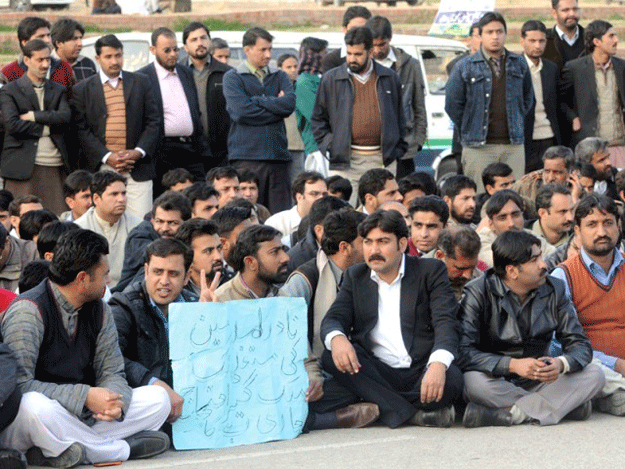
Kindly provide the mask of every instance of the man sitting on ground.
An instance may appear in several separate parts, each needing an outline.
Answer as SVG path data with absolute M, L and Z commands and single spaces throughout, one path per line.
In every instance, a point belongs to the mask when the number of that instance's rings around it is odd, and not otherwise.
M 541 240 L 556 248 L 567 242 L 573 225 L 573 219 L 574 203 L 569 189 L 561 185 L 555 183 L 551 183 L 542 186 L 538 191 L 535 202 L 535 204 L 539 217 L 532 226 L 533 233 Z
M 92 200 L 90 188 L 92 180 L 92 174 L 85 170 L 76 170 L 69 175 L 63 183 L 63 193 L 65 202 L 70 210 L 61 214 L 59 218 L 63 221 L 73 222 L 82 216 L 92 205 Z
M 476 209 L 476 194 L 477 186 L 475 182 L 467 176 L 461 175 L 455 175 L 446 180 L 443 185 L 442 190 L 443 199 L 448 205 L 450 213 L 450 217 L 448 222 L 449 226 L 460 225 L 471 225 Z
M 462 295 L 463 289 L 467 282 L 482 275 L 482 271 L 478 268 L 478 256 L 480 248 L 480 239 L 476 232 L 469 227 L 465 226 L 455 226 L 441 231 L 438 237 L 437 246 L 435 253 L 435 257 L 445 263 L 449 279 L 453 289 L 455 297 L 459 301 Z
M 384 202 L 393 200 L 401 202 L 403 198 L 402 194 L 399 192 L 399 188 L 394 176 L 390 171 L 382 168 L 376 168 L 366 171 L 360 178 L 358 184 L 358 199 L 360 206 L 359 210 L 368 215 L 373 212 Z
M 219 192 L 211 186 L 202 182 L 196 182 L 183 191 L 184 194 L 189 200 L 191 204 L 192 218 L 199 218 L 210 219 L 216 213 L 219 208 Z
M 439 197 L 435 195 L 428 195 L 413 199 L 408 210 L 411 219 L 410 228 L 409 249 L 408 253 L 410 256 L 423 257 L 434 257 L 439 235 L 441 231 L 446 227 L 449 216 L 449 209 L 447 204 Z

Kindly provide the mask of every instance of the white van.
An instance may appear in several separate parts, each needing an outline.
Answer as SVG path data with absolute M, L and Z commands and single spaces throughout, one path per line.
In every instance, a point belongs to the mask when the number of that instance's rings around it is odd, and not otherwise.
M 418 171 L 427 171 L 439 178 L 455 166 L 448 155 L 439 157 L 442 151 L 450 147 L 453 133 L 451 122 L 444 110 L 445 93 L 444 88 L 447 80 L 446 65 L 453 59 L 467 50 L 466 46 L 458 41 L 424 36 L 393 34 L 392 45 L 402 49 L 419 60 L 422 64 L 426 86 L 426 105 L 428 120 L 427 141 L 415 162 Z M 297 54 L 301 42 L 305 37 L 312 36 L 327 40 L 329 44 L 329 49 L 339 48 L 344 42 L 344 33 L 310 32 L 294 32 L 270 31 L 274 37 L 272 57 L 273 66 L 277 57 L 285 53 Z M 150 32 L 130 32 L 116 35 L 124 45 L 124 69 L 134 71 L 150 63 L 154 58 L 149 51 Z M 218 37 L 227 41 L 231 50 L 230 65 L 236 66 L 245 59 L 241 44 L 243 31 L 211 31 L 211 37 Z M 91 37 L 83 40 L 83 54 L 91 58 L 95 55 L 94 44 L 98 37 Z M 176 33 L 179 41 L 182 48 L 182 33 Z M 440 167 L 446 170 L 436 171 Z
M 0 8 L 9 8 L 15 11 L 28 11 L 34 9 L 41 9 L 45 8 L 58 9 L 69 9 L 74 0 L 0 0 Z

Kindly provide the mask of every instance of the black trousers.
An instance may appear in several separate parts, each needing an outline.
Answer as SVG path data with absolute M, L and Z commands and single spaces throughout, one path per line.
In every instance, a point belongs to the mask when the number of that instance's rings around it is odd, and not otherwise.
M 255 172 L 259 178 L 259 195 L 258 202 L 266 207 L 273 214 L 281 211 L 290 209 L 292 205 L 289 170 L 289 161 L 259 161 L 237 160 L 232 162 L 232 166 L 237 170 L 241 170 L 246 169 Z
M 391 428 L 395 428 L 407 421 L 416 414 L 417 410 L 433 411 L 451 405 L 454 401 L 462 396 L 463 386 L 463 376 L 458 367 L 453 364 L 447 369 L 443 398 L 438 402 L 422 403 L 420 399 L 421 385 L 425 371 L 425 367 L 413 367 L 405 369 L 390 367 L 357 344 L 353 344 L 361 367 L 360 371 L 353 375 L 339 372 L 332 359 L 331 352 L 325 350 L 322 356 L 322 365 L 324 369 L 333 375 L 338 382 L 365 402 L 370 402 L 378 404 L 380 411 L 380 420 Z
M 415 171 L 414 156 L 413 154 L 411 158 L 404 158 L 397 160 L 396 173 L 396 180 L 398 181 L 402 178 L 414 172 Z
M 549 147 L 557 145 L 557 140 L 553 137 L 548 139 L 536 140 L 532 140 L 529 144 L 526 152 L 525 165 L 525 174 L 543 168 L 542 156 Z
M 180 168 L 185 168 L 194 176 L 195 181 L 204 181 L 206 174 L 202 159 L 202 155 L 195 151 L 193 144 L 189 141 L 184 141 L 174 138 L 169 138 L 165 137 L 160 144 L 158 156 L 155 161 L 157 176 L 153 186 L 154 194 L 154 198 L 158 197 L 164 190 L 161 181 L 164 174 L 171 169 Z

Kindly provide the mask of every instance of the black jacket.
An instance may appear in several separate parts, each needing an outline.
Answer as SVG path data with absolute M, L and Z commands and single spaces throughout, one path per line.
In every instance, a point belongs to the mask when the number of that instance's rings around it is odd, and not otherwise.
M 322 74 L 345 63 L 346 60 L 344 56 L 341 58 L 341 48 L 335 49 L 325 55 L 325 56 L 322 60 Z
M 542 68 L 540 72 L 543 98 L 543 102 L 547 118 L 550 124 L 555 138 L 558 145 L 562 144 L 561 143 L 559 120 L 558 90 L 557 85 L 559 77 L 559 72 L 556 64 L 546 59 L 542 59 Z M 534 100 L 532 105 L 525 117 L 525 137 L 524 141 L 526 154 L 530 152 L 535 121 L 536 100 Z
M 128 383 L 132 388 L 147 385 L 152 377 L 157 378 L 172 386 L 172 372 L 169 357 L 169 343 L 167 334 L 162 320 L 152 306 L 143 281 L 133 283 L 122 292 L 114 293 L 109 302 L 117 328 L 120 348 L 125 362 L 125 372 Z M 184 289 L 181 294 L 186 302 L 198 301 L 198 297 Z
M 6 85 L 0 90 L 0 102 L 5 128 L 5 135 L 0 169 L 3 178 L 18 180 L 28 180 L 32 175 L 34 168 L 38 142 L 46 124 L 50 129 L 50 137 L 61 154 L 64 166 L 66 171 L 71 171 L 76 163 L 70 157 L 66 144 L 66 137 L 71 119 L 71 110 L 66 95 L 66 88 L 47 79 L 44 85 L 44 110 L 40 109 L 37 98 L 30 79 L 25 73 L 21 78 Z M 34 111 L 36 121 L 21 120 L 20 116 L 30 111 Z
M 595 75 L 595 67 L 592 55 L 588 55 L 567 63 L 562 70 L 559 91 L 562 111 L 565 115 L 570 127 L 574 118 L 579 117 L 581 124 L 581 129 L 573 134 L 571 144 L 575 145 L 585 138 L 596 136 L 598 125 L 598 99 Z M 625 110 L 625 60 L 615 57 L 611 57 L 613 68 L 615 73 L 619 99 L 622 109 Z M 625 113 L 621 117 L 625 117 Z
M 322 154 L 330 153 L 330 169 L 341 170 L 350 168 L 351 141 L 354 94 L 352 82 L 346 64 L 325 73 L 322 77 L 310 121 L 314 137 Z M 391 70 L 374 62 L 381 121 L 381 147 L 385 167 L 403 157 L 407 149 L 407 144 L 404 138 L 406 130 L 402 99 L 402 84 L 397 74 Z
M 426 365 L 432 351 L 441 349 L 446 350 L 457 356 L 459 326 L 456 317 L 457 306 L 453 291 L 449 282 L 445 265 L 436 259 L 405 257 L 405 273 L 401 281 L 400 317 L 403 342 L 412 360 L 412 367 L 422 367 Z M 351 341 L 360 345 L 367 351 L 371 353 L 371 346 L 368 336 L 378 322 L 378 285 L 370 278 L 371 270 L 366 264 L 358 264 L 345 271 L 340 290 L 335 301 L 321 323 L 321 339 L 323 344 L 328 333 L 335 331 L 339 331 L 351 337 Z
M 562 55 L 562 41 L 558 34 L 554 27 L 547 30 L 546 39 L 547 41 L 545 50 L 542 57 L 555 63 L 560 71 L 565 63 L 565 61 Z M 584 28 L 580 25 L 578 25 L 579 31 L 579 40 L 584 41 Z M 582 46 L 582 52 L 584 49 Z
M 292 272 L 300 266 L 315 257 L 319 248 L 312 228 L 309 228 L 306 232 L 306 236 L 298 241 L 288 252 L 289 257 L 288 268 L 290 274 Z
M 565 293 L 565 285 L 559 280 L 547 275 L 545 283 L 536 290 L 531 306 L 531 318 L 529 328 L 529 335 L 522 334 L 517 320 L 518 308 L 517 303 L 511 301 L 511 291 L 491 269 L 484 275 L 467 283 L 460 305 L 462 332 L 460 343 L 460 357 L 457 364 L 465 371 L 479 371 L 495 377 L 503 377 L 519 384 L 530 382 L 526 379 L 510 374 L 509 367 L 511 358 L 537 358 L 548 355 L 549 347 L 554 331 L 557 339 L 562 343 L 564 356 L 569 363 L 571 373 L 580 370 L 592 361 L 592 349 L 578 320 L 572 303 Z
M 122 76 L 126 118 L 126 149 L 138 147 L 144 150 L 146 155 L 137 161 L 131 174 L 136 181 L 147 181 L 156 178 L 155 163 L 156 151 L 162 125 L 162 110 L 159 114 L 151 85 L 145 76 L 123 71 Z M 106 122 L 107 112 L 102 82 L 99 73 L 78 83 L 73 89 L 72 107 L 79 140 L 86 159 L 82 166 L 91 171 L 98 171 L 102 163 L 102 158 L 110 151 L 106 146 Z
M 124 251 L 124 259 L 121 276 L 119 281 L 112 290 L 114 292 L 121 292 L 131 283 L 135 280 L 138 272 L 143 271 L 143 266 L 147 260 L 146 255 L 146 247 L 153 241 L 160 237 L 154 229 L 150 220 L 143 220 L 141 223 L 131 230 L 126 239 Z
M 21 393 L 18 388 L 16 380 L 17 370 L 17 362 L 10 347 L 4 343 L 0 343 L 0 431 L 7 427 L 15 418 L 18 411 L 21 398 Z

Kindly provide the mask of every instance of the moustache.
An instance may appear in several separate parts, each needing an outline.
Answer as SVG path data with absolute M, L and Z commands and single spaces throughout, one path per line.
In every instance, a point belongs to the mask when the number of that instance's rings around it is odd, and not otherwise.
M 602 242 L 600 241 L 605 241 L 610 242 L 611 240 L 612 239 L 606 236 L 605 237 L 601 237 L 594 240 L 593 243 Z
M 386 261 L 386 259 L 381 255 L 375 254 L 371 256 L 370 256 L 368 260 L 369 262 L 376 261 Z

